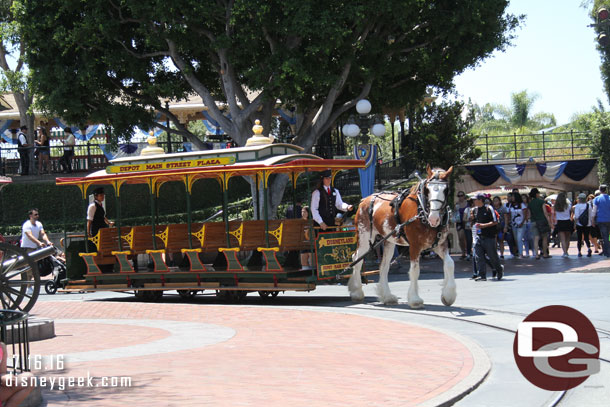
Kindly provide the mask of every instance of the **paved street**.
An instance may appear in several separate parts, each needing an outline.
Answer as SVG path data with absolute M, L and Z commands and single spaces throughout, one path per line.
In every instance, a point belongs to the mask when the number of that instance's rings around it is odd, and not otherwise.
M 65 356 L 65 370 L 58 371 L 52 362 L 36 374 L 49 377 L 72 376 L 130 376 L 131 387 L 46 389 L 42 392 L 48 406 L 81 405 L 100 406 L 150 403 L 173 405 L 372 406 L 437 405 L 463 397 L 456 406 L 547 406 L 559 395 L 542 390 L 526 381 L 517 368 L 512 354 L 513 332 L 527 314 L 545 305 L 562 304 L 576 308 L 590 318 L 596 327 L 610 332 L 610 260 L 598 256 L 562 259 L 555 250 L 552 260 L 506 259 L 506 277 L 501 281 L 474 282 L 470 279 L 470 261 L 456 260 L 458 299 L 452 308 L 440 303 L 441 261 L 423 260 L 419 291 L 426 304 L 425 310 L 411 310 L 406 303 L 408 265 L 391 276 L 391 290 L 402 298 L 397 306 L 384 306 L 376 301 L 374 284 L 365 286 L 366 301 L 357 305 L 348 300 L 346 286 L 322 286 L 311 293 L 287 293 L 266 302 L 253 293 L 237 306 L 219 302 L 211 292 L 184 303 L 174 292 L 167 295 L 161 304 L 139 303 L 131 294 L 106 293 L 42 295 L 32 315 L 55 320 L 56 338 L 31 343 L 31 354 Z M 602 371 L 565 396 L 559 406 L 606 405 L 610 397 L 610 363 L 602 363 Z M 601 358 L 610 359 L 610 337 L 600 333 Z

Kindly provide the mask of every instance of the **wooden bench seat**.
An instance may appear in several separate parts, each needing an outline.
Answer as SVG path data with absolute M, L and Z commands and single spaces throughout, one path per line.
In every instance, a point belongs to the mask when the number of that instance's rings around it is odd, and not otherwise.
M 144 254 L 148 250 L 154 250 L 152 238 L 152 226 L 147 225 L 145 226 L 134 226 L 129 233 L 123 234 L 122 238 L 128 244 L 129 248 L 133 254 Z M 164 247 L 162 239 L 155 235 L 157 249 L 163 249 Z M 157 233 L 162 232 L 165 228 L 165 226 L 161 225 L 156 229 Z
M 301 250 L 305 250 L 310 249 L 310 242 L 306 235 L 305 231 L 309 224 L 307 220 L 303 219 L 285 219 L 281 220 L 269 220 L 269 232 L 270 236 L 269 243 L 269 247 L 279 247 L 280 251 Z

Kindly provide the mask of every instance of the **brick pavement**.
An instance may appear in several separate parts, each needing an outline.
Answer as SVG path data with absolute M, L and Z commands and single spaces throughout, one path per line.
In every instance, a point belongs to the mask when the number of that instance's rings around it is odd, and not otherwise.
M 129 376 L 133 380 L 130 388 L 70 388 L 63 391 L 45 389 L 42 394 L 50 406 L 115 406 L 152 404 L 168 406 L 214 405 L 219 406 L 402 406 L 415 405 L 432 399 L 455 387 L 471 375 L 475 359 L 466 345 L 444 333 L 416 325 L 349 314 L 258 306 L 234 306 L 228 305 L 123 303 L 99 301 L 51 301 L 38 303 L 33 310 L 33 315 L 57 320 L 55 338 L 31 343 L 31 353 L 35 355 L 65 354 L 66 363 L 64 371 L 42 369 L 36 373 L 47 377 L 72 376 Z M 231 328 L 235 335 L 206 346 L 195 345 L 181 350 L 165 346 L 168 335 L 189 335 L 189 341 L 206 334 L 205 329 L 181 332 L 164 330 L 164 321 L 207 324 Z M 70 353 L 104 349 L 128 349 L 143 343 L 157 345 L 152 354 L 70 363 Z M 158 327 L 148 327 L 136 324 L 142 320 L 158 321 Z M 113 319 L 124 323 L 107 323 Z

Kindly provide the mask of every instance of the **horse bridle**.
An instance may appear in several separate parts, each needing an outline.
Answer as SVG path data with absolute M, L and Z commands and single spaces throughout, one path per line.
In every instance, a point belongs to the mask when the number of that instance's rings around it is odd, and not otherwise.
M 430 211 L 430 204 L 433 202 L 439 202 L 442 204 L 438 209 L 441 220 L 441 224 L 438 226 L 444 226 L 446 223 L 446 209 L 448 205 L 447 199 L 442 200 L 438 199 L 427 199 L 425 192 L 426 188 L 434 187 L 436 185 L 440 185 L 442 184 L 448 186 L 447 181 L 441 180 L 439 172 L 438 171 L 434 173 L 432 178 L 423 180 L 416 171 L 415 175 L 420 181 L 420 187 L 417 196 L 419 205 L 420 219 L 424 224 L 428 224 L 428 218 Z

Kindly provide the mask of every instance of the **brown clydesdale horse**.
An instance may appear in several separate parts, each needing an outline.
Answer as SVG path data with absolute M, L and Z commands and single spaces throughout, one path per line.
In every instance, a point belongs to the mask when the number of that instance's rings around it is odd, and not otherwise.
M 444 277 L 441 299 L 445 305 L 452 305 L 456 298 L 456 286 L 454 278 L 454 263 L 449 254 L 447 238 L 449 228 L 442 218 L 447 218 L 448 179 L 453 169 L 444 170 L 439 168 L 432 169 L 427 165 L 427 179 L 421 181 L 410 190 L 404 200 L 390 204 L 400 195 L 396 193 L 377 193 L 363 199 L 356 213 L 355 224 L 358 231 L 358 248 L 353 259 L 358 258 L 369 250 L 377 235 L 386 236 L 396 229 L 397 225 L 403 224 L 404 235 L 394 234 L 383 243 L 383 256 L 380 266 L 380 275 L 377 291 L 378 299 L 385 304 L 396 303 L 399 299 L 391 293 L 388 283 L 389 266 L 394 252 L 395 245 L 409 246 L 410 262 L 410 285 L 408 293 L 408 302 L 411 308 L 423 307 L 423 301 L 418 294 L 419 260 L 421 252 L 434 246 L 434 250 L 443 261 Z M 363 261 L 354 266 L 353 273 L 349 280 L 348 287 L 352 300 L 361 301 L 365 298 L 362 288 L 361 271 Z M 399 205 L 399 223 L 397 220 L 394 205 Z

